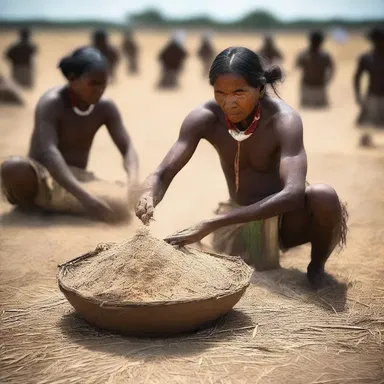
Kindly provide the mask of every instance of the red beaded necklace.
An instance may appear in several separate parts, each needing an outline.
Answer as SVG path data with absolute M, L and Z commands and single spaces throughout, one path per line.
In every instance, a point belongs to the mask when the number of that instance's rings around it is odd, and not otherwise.
M 227 124 L 228 130 L 231 135 L 237 142 L 237 151 L 235 157 L 234 164 L 235 174 L 235 178 L 236 194 L 239 189 L 239 175 L 240 159 L 241 141 L 242 141 L 250 137 L 255 131 L 258 125 L 260 118 L 260 101 L 256 110 L 255 116 L 252 122 L 249 126 L 245 131 L 240 131 L 228 118 L 225 114 L 225 119 Z
M 228 128 L 228 130 L 233 130 L 238 132 L 242 132 L 245 135 L 249 135 L 253 134 L 257 127 L 259 119 L 260 119 L 260 101 L 259 103 L 256 110 L 255 115 L 253 120 L 249 126 L 245 131 L 241 131 L 237 128 L 235 124 L 230 121 L 227 116 L 226 114 L 225 116 L 226 121 Z

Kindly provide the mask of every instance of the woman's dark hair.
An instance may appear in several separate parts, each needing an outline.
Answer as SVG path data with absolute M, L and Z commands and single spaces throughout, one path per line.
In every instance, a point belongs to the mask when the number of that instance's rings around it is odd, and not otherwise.
M 74 51 L 72 54 L 61 59 L 58 66 L 65 78 L 69 79 L 71 75 L 75 78 L 79 78 L 84 74 L 94 70 L 103 70 L 107 71 L 108 67 L 107 61 L 98 49 L 91 47 L 83 47 Z
M 224 74 L 236 74 L 242 76 L 250 86 L 257 88 L 262 87 L 268 84 L 272 87 L 276 95 L 279 96 L 277 92 L 276 85 L 277 81 L 282 81 L 282 69 L 278 66 L 270 66 L 267 69 L 260 55 L 249 49 L 244 47 L 231 47 L 226 49 L 217 55 L 212 64 L 210 70 L 209 75 L 210 85 L 214 85 L 218 77 Z

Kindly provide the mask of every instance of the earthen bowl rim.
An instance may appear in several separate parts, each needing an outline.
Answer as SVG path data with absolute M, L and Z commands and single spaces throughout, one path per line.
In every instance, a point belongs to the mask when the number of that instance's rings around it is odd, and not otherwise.
M 243 267 L 247 267 L 249 271 L 248 279 L 244 279 L 244 283 L 235 290 L 227 293 L 207 296 L 196 299 L 181 299 L 169 301 L 151 301 L 143 302 L 121 301 L 116 301 L 102 300 L 86 296 L 82 294 L 76 289 L 70 287 L 63 282 L 65 270 L 69 267 L 74 265 L 84 260 L 96 256 L 101 250 L 94 250 L 81 255 L 66 262 L 58 265 L 57 279 L 60 290 L 64 293 L 68 292 L 76 295 L 80 299 L 99 306 L 103 308 L 117 309 L 130 307 L 133 308 L 144 307 L 165 306 L 212 300 L 216 299 L 217 300 L 221 299 L 241 293 L 243 294 L 250 284 L 252 273 L 252 269 L 238 256 L 229 256 L 207 251 L 203 251 L 205 253 L 218 258 L 222 258 L 230 261 L 243 263 Z M 201 252 L 201 250 L 191 247 L 186 248 L 195 249 Z

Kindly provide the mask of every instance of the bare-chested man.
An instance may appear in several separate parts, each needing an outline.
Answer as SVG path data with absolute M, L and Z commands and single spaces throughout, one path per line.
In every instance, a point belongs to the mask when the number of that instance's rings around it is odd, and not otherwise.
M 258 53 L 263 57 L 268 65 L 274 64 L 278 64 L 283 60 L 283 56 L 281 52 L 276 46 L 274 40 L 271 36 L 265 36 L 264 40 L 263 45 Z
M 308 266 L 307 275 L 310 283 L 317 287 L 322 283 L 325 263 L 337 244 L 344 244 L 346 237 L 346 213 L 335 190 L 326 184 L 306 185 L 307 160 L 303 142 L 303 127 L 299 114 L 280 99 L 271 97 L 265 92 L 268 85 L 275 89 L 275 84 L 281 77 L 280 67 L 263 68 L 261 58 L 251 50 L 241 47 L 227 48 L 215 58 L 209 74 L 210 82 L 214 89 L 215 100 L 206 102 L 191 112 L 183 122 L 178 139 L 155 172 L 149 176 L 144 184 L 145 189 L 136 207 L 136 214 L 146 225 L 152 219 L 155 208 L 161 201 L 174 177 L 188 162 L 202 139 L 207 140 L 217 151 L 227 183 L 230 199 L 228 203 L 219 206 L 218 215 L 168 237 L 166 241 L 174 245 L 180 246 L 197 242 L 206 236 L 230 226 L 235 228 L 230 237 L 222 237 L 222 244 L 216 242 L 220 249 L 232 249 L 231 254 L 245 256 L 249 264 L 257 264 L 259 241 L 278 241 L 282 249 L 290 248 L 307 243 L 312 243 L 311 260 Z M 275 236 L 262 240 L 260 236 L 260 223 L 275 219 Z
M 109 72 L 112 81 L 115 80 L 116 67 L 119 61 L 119 55 L 118 51 L 114 46 L 110 44 L 107 32 L 103 30 L 96 30 L 93 35 L 93 40 L 92 45 L 102 53 L 107 60 L 109 67 Z
M 354 86 L 356 101 L 361 107 L 361 111 L 356 124 L 361 126 L 367 124 L 379 127 L 384 128 L 384 27 L 376 27 L 370 31 L 368 36 L 373 46 L 370 51 L 360 56 L 356 72 L 354 78 Z M 361 78 L 365 72 L 368 76 L 368 88 L 366 96 L 362 96 L 361 89 Z
M 301 69 L 302 73 L 301 80 L 301 107 L 307 107 L 320 108 L 327 107 L 329 104 L 327 92 L 327 88 L 334 75 L 334 63 L 330 54 L 322 49 L 322 47 L 324 40 L 324 36 L 322 32 L 317 31 L 310 33 L 309 38 L 310 43 L 309 48 L 298 55 L 296 62 L 296 66 Z
M 93 140 L 100 127 L 106 125 L 108 132 L 123 157 L 125 168 L 132 182 L 136 182 L 138 166 L 136 153 L 129 136 L 123 125 L 119 112 L 115 104 L 110 100 L 102 98 L 107 84 L 108 72 L 108 64 L 100 52 L 92 47 L 79 48 L 71 55 L 62 59 L 59 65 L 62 73 L 68 81 L 67 85 L 48 90 L 39 100 L 35 112 L 35 119 L 28 157 L 11 157 L 1 165 L 1 182 L 3 191 L 10 203 L 24 208 L 37 207 L 45 210 L 83 213 L 102 220 L 114 219 L 114 212 L 106 202 L 92 195 L 87 191 L 85 183 L 95 180 L 95 176 L 90 172 L 86 171 L 89 155 Z
M 161 51 L 158 58 L 160 62 L 161 66 L 161 77 L 157 87 L 162 88 L 174 88 L 178 86 L 179 76 L 183 68 L 184 63 L 187 57 L 187 52 L 184 47 L 185 34 L 181 31 L 174 33 L 171 39 Z
M 138 62 L 139 48 L 137 43 L 134 38 L 133 34 L 131 30 L 126 30 L 124 34 L 122 46 L 122 49 L 127 58 L 127 62 L 128 66 L 127 65 L 128 73 L 131 74 L 137 74 L 138 70 Z
M 24 28 L 19 31 L 19 41 L 11 45 L 7 50 L 4 57 L 10 62 L 13 71 L 11 71 L 13 80 L 19 85 L 25 88 L 32 88 L 34 85 L 34 57 L 37 52 L 37 47 L 31 40 L 31 34 L 29 29 Z
M 210 34 L 208 33 L 207 33 L 202 37 L 200 45 L 197 52 L 197 55 L 200 59 L 202 63 L 203 69 L 203 76 L 204 78 L 208 75 L 210 67 L 215 56 L 215 50 L 212 43 Z

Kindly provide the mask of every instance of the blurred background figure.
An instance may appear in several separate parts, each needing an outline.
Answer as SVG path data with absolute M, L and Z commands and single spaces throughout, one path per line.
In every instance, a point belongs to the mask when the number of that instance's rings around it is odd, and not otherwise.
M 273 37 L 269 35 L 268 35 L 264 37 L 264 40 L 263 45 L 261 48 L 257 53 L 263 57 L 267 65 L 277 64 L 281 64 L 283 60 L 283 56 L 281 52 L 276 46 Z
M 107 59 L 109 66 L 109 72 L 112 82 L 115 78 L 115 73 L 117 65 L 119 61 L 119 56 L 118 52 L 116 48 L 110 44 L 108 35 L 105 30 L 100 29 L 93 32 L 92 43 L 93 47 L 97 48 L 103 55 Z
M 134 38 L 132 29 L 125 29 L 124 33 L 122 45 L 122 50 L 126 57 L 127 61 L 127 70 L 129 74 L 134 74 L 138 73 L 138 60 L 139 48 L 137 43 Z
M 208 32 L 202 36 L 202 37 L 200 45 L 197 52 L 197 56 L 198 56 L 202 63 L 203 69 L 203 77 L 207 77 L 208 74 L 213 60 L 216 54 L 212 41 L 212 34 Z
M 343 28 L 341 27 L 337 27 L 332 30 L 332 38 L 336 43 L 341 44 L 345 44 L 348 42 L 349 38 L 348 32 Z
M 174 88 L 179 86 L 179 76 L 183 68 L 183 65 L 188 54 L 184 46 L 185 39 L 186 35 L 183 31 L 178 31 L 172 35 L 171 39 L 161 51 L 158 57 L 161 67 L 161 77 L 157 87 L 162 88 Z
M 360 126 L 367 124 L 377 127 L 384 128 L 384 26 L 380 26 L 372 29 L 368 35 L 369 40 L 372 44 L 372 49 L 366 53 L 360 56 L 354 78 L 354 83 L 355 97 L 357 102 L 360 106 L 361 110 L 356 123 Z M 362 96 L 361 89 L 361 78 L 365 72 L 368 76 L 368 88 L 366 96 Z
M 309 34 L 309 47 L 298 55 L 296 62 L 296 67 L 300 68 L 302 73 L 301 78 L 300 97 L 300 103 L 302 107 L 307 107 L 320 108 L 327 107 L 329 104 L 327 92 L 327 87 L 332 79 L 334 74 L 334 65 L 333 60 L 329 53 L 323 50 L 324 34 L 320 31 L 314 31 Z
M 5 58 L 11 63 L 11 71 L 13 80 L 19 85 L 25 88 L 32 88 L 34 85 L 34 57 L 37 52 L 37 47 L 31 40 L 31 31 L 27 28 L 22 28 L 19 32 L 19 40 L 8 48 L 5 54 Z
M 16 105 L 23 106 L 24 102 L 21 93 L 13 83 L 7 79 L 0 72 L 0 105 Z

